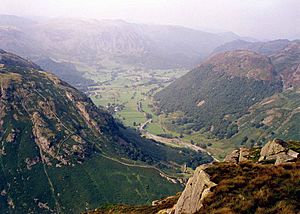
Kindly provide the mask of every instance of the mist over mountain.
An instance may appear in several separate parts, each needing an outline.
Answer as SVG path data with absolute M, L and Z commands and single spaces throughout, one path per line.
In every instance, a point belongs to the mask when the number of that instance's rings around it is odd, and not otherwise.
M 241 38 L 234 33 L 222 33 L 214 34 L 178 26 L 135 24 L 119 20 L 105 20 L 75 19 L 54 19 L 38 22 L 31 22 L 24 18 L 13 16 L 3 16 L 2 22 L 1 39 L 1 48 L 15 52 L 25 57 L 29 57 L 33 59 L 40 56 L 40 55 L 68 60 L 78 60 L 95 66 L 95 61 L 107 58 L 111 60 L 129 64 L 140 65 L 151 68 L 162 68 L 191 67 L 197 64 L 202 60 L 213 50 L 220 45 Z

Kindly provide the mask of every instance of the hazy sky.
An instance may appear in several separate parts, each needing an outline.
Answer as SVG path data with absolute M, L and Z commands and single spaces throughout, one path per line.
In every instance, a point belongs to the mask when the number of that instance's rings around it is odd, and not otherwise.
M 183 25 L 195 28 L 216 29 L 231 31 L 244 36 L 250 36 L 258 38 L 268 38 L 268 39 L 297 37 L 300 39 L 300 0 L 0 0 L 0 13 L 5 14 L 11 14 L 23 16 L 48 16 L 55 17 L 59 16 L 76 17 L 118 19 L 123 19 L 130 22 Z

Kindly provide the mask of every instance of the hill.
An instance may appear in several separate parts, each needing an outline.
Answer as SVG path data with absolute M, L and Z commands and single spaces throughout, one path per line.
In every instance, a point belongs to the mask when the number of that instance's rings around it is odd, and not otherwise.
M 233 51 L 214 55 L 204 62 L 198 67 L 175 81 L 167 87 L 159 92 L 154 97 L 158 112 L 170 113 L 179 111 L 184 113 L 184 117 L 174 121 L 175 124 L 181 125 L 188 124 L 195 131 L 202 130 L 209 131 L 219 138 L 229 138 L 238 132 L 238 126 L 235 121 L 245 114 L 251 106 L 276 93 L 282 91 L 282 84 L 280 79 L 276 73 L 270 58 L 251 51 Z
M 247 50 L 256 52 L 265 55 L 269 56 L 283 49 L 288 46 L 291 42 L 291 41 L 285 39 L 282 39 L 278 40 L 274 40 L 266 42 L 253 42 L 241 40 L 236 40 L 222 45 L 216 48 L 213 52 L 213 54 L 218 53 L 229 51 L 240 50 Z
M 299 67 L 300 61 L 299 57 L 300 49 L 300 44 L 299 40 L 290 41 L 288 40 L 277 40 L 266 42 L 250 42 L 238 40 L 223 45 L 215 49 L 214 53 L 220 52 L 224 52 L 232 50 L 248 50 L 256 52 L 270 57 L 277 73 L 279 75 L 283 78 L 284 88 L 298 87 L 300 86 L 299 79 Z
M 285 88 L 299 88 L 300 86 L 300 66 L 299 68 L 300 62 L 300 41 L 293 41 L 287 46 L 283 49 L 275 53 L 270 56 L 278 74 L 282 77 Z
M 212 161 L 208 155 L 184 149 L 178 149 L 170 148 L 158 143 L 141 138 L 138 134 L 114 120 L 112 116 L 104 110 L 96 107 L 88 97 L 50 73 L 44 71 L 35 64 L 10 53 L 0 50 L 0 140 L 1 144 L 0 167 L 0 209 L 1 213 L 13 212 L 20 213 L 65 213 L 78 213 L 87 208 L 97 207 L 106 203 L 126 203 L 133 204 L 148 203 L 155 198 L 180 191 L 181 186 L 176 178 L 180 175 L 182 165 L 196 161 L 197 164 Z

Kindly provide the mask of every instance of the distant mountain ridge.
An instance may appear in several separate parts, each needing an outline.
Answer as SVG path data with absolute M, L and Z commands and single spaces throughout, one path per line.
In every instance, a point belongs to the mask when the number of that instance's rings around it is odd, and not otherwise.
M 104 58 L 108 58 L 125 63 L 145 66 L 151 68 L 160 68 L 191 67 L 197 64 L 211 52 L 215 48 L 227 42 L 239 39 L 237 35 L 231 33 L 215 34 L 177 26 L 134 24 L 118 20 L 102 20 L 64 19 L 52 19 L 44 21 L 28 23 L 21 27 L 20 26 L 23 17 L 4 16 L 6 21 L 2 21 L 2 26 L 17 28 L 20 38 L 13 39 L 16 32 L 11 29 L 7 31 L 0 31 L 0 36 L 3 38 L 0 44 L 0 48 L 15 52 L 31 58 L 41 55 L 56 58 L 61 58 L 84 61 L 93 65 Z M 6 34 L 10 35 L 7 38 L 2 36 Z M 26 49 L 27 55 L 21 51 Z M 29 22 L 25 18 L 24 22 Z M 19 40 L 24 41 L 20 44 Z M 28 40 L 33 42 L 25 42 Z

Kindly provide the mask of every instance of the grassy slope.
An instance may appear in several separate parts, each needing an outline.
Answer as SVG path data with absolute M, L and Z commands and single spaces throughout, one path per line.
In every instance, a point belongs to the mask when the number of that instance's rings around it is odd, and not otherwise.
M 31 170 L 15 165 L 21 165 L 22 161 L 12 161 L 8 155 L 6 158 L 1 158 L 1 169 L 0 173 L 1 179 L 1 190 L 6 189 L 9 194 L 0 197 L 1 208 L 0 209 L 3 214 L 7 211 L 7 197 L 11 198 L 15 207 L 14 212 L 42 212 L 38 207 L 39 202 L 46 203 L 51 208 L 55 207 L 55 211 L 61 211 L 65 213 L 78 213 L 83 211 L 84 207 L 91 208 L 95 208 L 107 203 L 144 204 L 161 197 L 174 194 L 182 188 L 180 185 L 175 185 L 160 177 L 157 172 L 152 169 L 146 169 L 135 167 L 127 167 L 116 162 L 99 157 L 95 157 L 89 160 L 82 165 L 78 165 L 74 167 L 69 166 L 61 168 L 46 167 L 47 172 L 54 188 L 54 194 L 51 190 L 48 179 L 44 172 L 43 165 L 39 164 L 33 166 Z M 7 149 L 7 153 L 18 156 L 18 153 Z M 59 208 L 55 205 L 55 200 L 58 200 Z
M 49 173 L 55 186 L 56 192 L 61 194 L 58 198 L 64 206 L 63 210 L 67 213 L 82 211 L 83 206 L 89 209 L 98 207 L 104 204 L 118 203 L 135 204 L 147 204 L 158 198 L 172 194 L 173 194 L 183 188 L 178 185 L 174 185 L 159 176 L 157 172 L 152 169 L 147 169 L 135 167 L 128 167 L 101 157 L 96 157 L 89 160 L 82 165 L 75 167 L 71 167 L 59 169 L 50 169 Z
M 300 138 L 300 128 L 299 130 L 300 114 L 298 108 L 300 104 L 300 95 L 299 90 L 290 90 L 277 94 L 276 94 L 254 105 L 250 108 L 249 113 L 245 115 L 238 120 L 239 132 L 230 138 L 228 139 L 217 139 L 210 134 L 202 130 L 188 134 L 184 134 L 184 140 L 189 141 L 193 140 L 194 142 L 198 143 L 213 144 L 207 148 L 209 151 L 220 159 L 222 159 L 231 151 L 236 148 L 244 146 L 251 146 L 254 144 L 262 145 L 274 138 L 278 138 L 290 140 L 296 140 Z M 180 114 L 169 114 L 167 118 L 163 121 L 162 125 L 178 133 L 182 132 L 186 129 L 182 126 L 174 124 L 172 126 L 171 121 L 176 119 Z
M 233 77 L 227 74 L 214 72 L 209 66 L 203 66 L 194 70 L 177 80 L 155 95 L 155 99 L 158 101 L 157 105 L 161 111 L 169 113 L 180 111 L 185 113 L 185 118 L 192 126 L 190 127 L 196 130 L 203 128 L 210 131 L 219 138 L 230 138 L 236 131 L 235 119 L 246 113 L 248 108 L 252 105 L 281 90 L 281 86 L 280 82 L 272 81 L 266 81 L 258 80 L 242 77 Z M 201 106 L 197 106 L 201 101 L 204 102 Z
M 300 163 L 289 163 L 278 166 L 270 165 L 263 165 L 247 163 L 238 165 L 226 163 L 219 163 L 205 170 L 211 177 L 212 181 L 218 184 L 206 198 L 205 198 L 203 207 L 199 213 L 279 213 L 298 213 L 300 210 L 299 202 L 300 184 Z
M 2 192 L 0 199 L 2 213 L 8 212 L 8 208 L 11 212 L 41 212 L 62 211 L 76 213 L 83 211 L 85 206 L 89 208 L 97 207 L 106 203 L 127 203 L 132 204 L 149 203 L 153 200 L 179 191 L 182 187 L 178 184 L 174 184 L 161 177 L 158 171 L 151 168 L 132 166 L 125 166 L 113 160 L 120 158 L 120 154 L 114 153 L 116 148 L 122 150 L 111 137 L 95 137 L 88 128 L 72 103 L 66 99 L 64 91 L 59 84 L 54 87 L 45 74 L 25 69 L 13 67 L 1 72 L 17 71 L 23 74 L 23 83 L 13 83 L 22 93 L 16 94 L 14 90 L 9 95 L 15 107 L 5 115 L 3 128 L 0 134 L 1 145 L 0 172 L 1 181 L 0 186 Z M 55 97 L 56 114 L 70 130 L 76 130 L 75 124 L 81 124 L 81 132 L 86 132 L 85 140 L 89 142 L 96 142 L 113 159 L 104 159 L 97 150 L 92 150 L 91 159 L 85 159 L 82 165 L 78 164 L 75 156 L 69 166 L 57 167 L 50 167 L 39 162 L 28 169 L 25 162 L 26 158 L 39 157 L 39 149 L 33 140 L 31 122 L 28 112 L 39 111 L 48 126 L 54 133 L 53 148 L 57 148 L 58 142 L 63 142 L 67 149 L 76 142 L 66 137 L 64 128 L 57 133 L 55 126 L 57 122 L 54 118 L 49 120 L 37 103 L 42 100 L 42 96 L 50 100 Z M 135 133 L 124 131 L 124 138 L 129 138 L 134 148 L 140 148 L 153 158 L 154 162 L 160 168 L 162 163 L 168 165 L 169 159 L 182 165 L 194 155 L 189 152 L 171 149 L 161 145 L 157 145 L 149 141 L 144 141 Z M 104 118 L 109 115 L 93 107 L 93 118 L 105 123 L 109 121 Z M 13 130 L 18 130 L 13 143 L 6 140 Z M 147 165 L 139 161 L 125 160 L 121 159 L 122 162 L 140 165 Z M 35 82 L 35 87 L 33 91 L 24 83 Z M 75 97 L 81 99 L 83 95 L 75 90 Z M 101 124 L 108 129 L 112 124 Z M 63 150 L 57 149 L 58 154 L 63 154 Z M 20 103 L 19 96 L 22 97 L 23 105 Z M 175 173 L 175 169 L 165 169 Z M 106 130 L 104 135 L 110 135 Z M 23 106 L 27 105 L 27 111 Z M 123 157 L 129 154 L 122 154 Z M 9 203 L 11 207 L 7 208 Z

